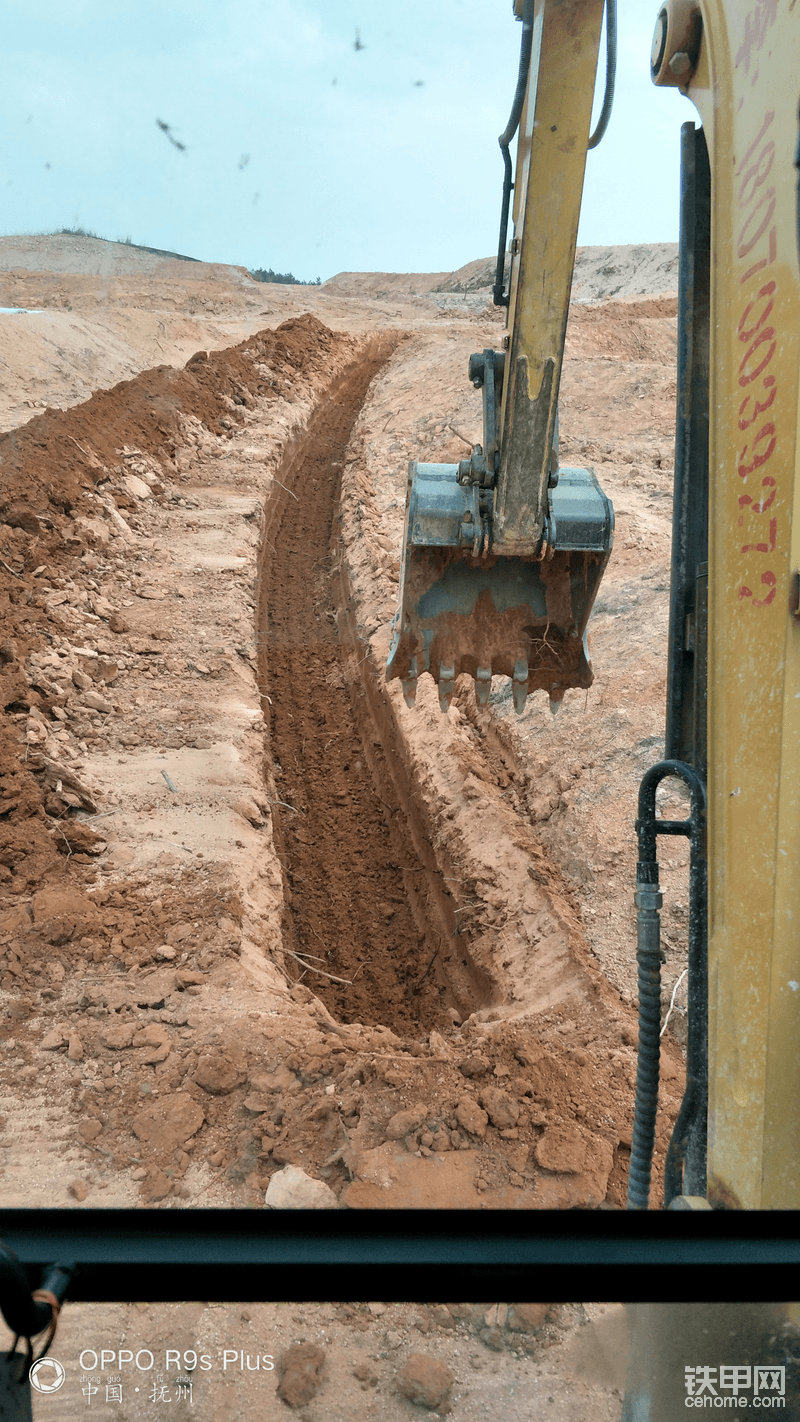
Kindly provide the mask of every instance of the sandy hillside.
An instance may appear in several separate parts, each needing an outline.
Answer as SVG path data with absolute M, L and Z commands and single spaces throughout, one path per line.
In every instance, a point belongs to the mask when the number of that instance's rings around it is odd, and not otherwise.
M 661 755 L 674 402 L 675 298 L 651 290 L 669 254 L 622 248 L 601 257 L 617 296 L 609 301 L 595 264 L 593 300 L 572 307 L 561 399 L 562 459 L 593 466 L 617 510 L 617 542 L 593 620 L 594 687 L 568 696 L 556 721 L 537 696 L 518 719 L 499 679 L 482 714 L 467 682 L 444 717 L 429 683 L 411 712 L 382 675 L 395 604 L 408 458 L 457 461 L 480 436 L 480 397 L 465 378 L 469 353 L 500 342 L 503 321 L 479 289 L 474 310 L 457 292 L 375 289 L 375 274 L 317 288 L 262 286 L 231 270 L 147 255 L 148 271 L 97 272 L 92 238 L 83 252 L 36 249 L 37 269 L 6 272 L 4 305 L 33 307 L 41 314 L 0 316 L 0 354 L 9 373 L 2 394 L 0 549 L 2 740 L 0 748 L 0 1071 L 6 1103 L 0 1191 L 3 1204 L 258 1205 L 273 1202 L 292 1165 L 339 1207 L 558 1208 L 624 1204 L 630 1144 L 636 1045 L 633 822 L 639 775 Z M 680 996 L 664 1045 L 653 1204 L 682 1087 Z M 685 965 L 685 867 L 680 846 L 668 861 L 665 1004 Z
M 572 291 L 572 301 L 584 303 L 620 298 L 678 294 L 678 245 L 674 243 L 644 244 L 581 247 L 577 248 Z M 382 300 L 401 296 L 426 296 L 441 304 L 440 298 L 448 294 L 490 299 L 496 272 L 496 257 L 475 260 L 450 273 L 340 273 L 324 283 L 324 291 L 351 296 L 369 295 Z
M 678 294 L 678 244 L 663 244 L 578 247 L 576 254 L 571 300 L 581 303 L 603 301 L 613 298 L 632 298 Z M 428 290 L 469 294 L 489 292 L 495 280 L 496 257 L 471 262 L 441 280 L 432 288 L 414 288 L 421 293 Z
M 0 272 L 21 276 L 35 272 L 54 274 L 108 278 L 136 276 L 160 279 L 174 275 L 183 281 L 219 281 L 228 286 L 238 282 L 248 285 L 252 280 L 244 268 L 202 262 L 191 257 L 69 232 L 51 235 L 15 236 L 0 237 Z
M 337 298 L 334 292 L 321 297 L 318 289 L 255 282 L 244 269 L 162 255 L 120 243 L 62 233 L 57 237 L 0 238 L 0 368 L 4 372 L 0 397 L 0 429 L 16 429 L 37 410 L 66 407 L 88 399 L 91 393 L 163 363 L 179 368 L 200 348 L 221 349 L 264 327 L 321 304 L 327 325 L 351 331 L 375 324 L 371 308 L 365 310 L 358 300 Z M 381 307 L 383 325 L 401 325 L 404 306 Z

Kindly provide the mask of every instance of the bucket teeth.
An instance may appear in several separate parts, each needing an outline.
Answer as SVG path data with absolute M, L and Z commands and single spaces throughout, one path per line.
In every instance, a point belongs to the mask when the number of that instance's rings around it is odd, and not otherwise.
M 514 673 L 512 683 L 512 690 L 515 712 L 520 715 L 524 712 L 528 693 L 528 682 L 529 670 L 527 661 L 523 659 L 516 659 L 514 667 Z
M 418 673 L 417 658 L 413 657 L 409 665 L 407 677 L 403 678 L 401 682 L 403 694 L 406 705 L 411 708 L 415 707 L 417 689 Z
M 482 667 L 478 666 L 476 673 L 475 680 L 477 704 L 482 707 L 487 704 L 491 690 L 492 672 L 490 667 Z
M 445 713 L 449 708 L 450 702 L 455 690 L 455 669 L 452 663 L 446 666 L 443 662 L 440 662 L 438 683 L 439 693 L 439 702 L 441 710 Z

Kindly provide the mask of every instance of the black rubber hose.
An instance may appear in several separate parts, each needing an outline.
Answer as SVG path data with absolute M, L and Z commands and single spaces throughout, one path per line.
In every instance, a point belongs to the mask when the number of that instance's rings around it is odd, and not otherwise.
M 517 85 L 512 104 L 511 114 L 505 129 L 498 139 L 501 149 L 508 148 L 518 128 L 525 96 L 532 45 L 534 0 L 524 0 L 522 21 L 523 27 Z
M 606 131 L 612 111 L 615 87 L 617 52 L 617 27 L 616 0 L 606 0 L 606 83 L 603 104 L 594 133 L 590 137 L 587 147 L 590 150 L 596 147 L 602 139 Z
M 504 177 L 497 264 L 493 295 L 494 305 L 507 306 L 509 298 L 505 291 L 505 254 L 512 187 L 512 164 L 509 151 L 509 146 L 518 128 L 525 97 L 532 48 L 534 0 L 524 0 L 522 24 L 523 28 L 517 84 L 510 116 L 505 129 L 498 139 L 504 163 Z
M 659 911 L 661 897 L 656 885 L 640 886 L 639 894 L 652 900 L 649 906 L 639 903 L 639 939 L 637 951 L 639 1008 L 638 1013 L 638 1053 L 633 1132 L 628 1185 L 627 1208 L 631 1210 L 648 1210 L 659 1091 L 661 990 L 659 939 Z
M 695 1083 L 690 1081 L 684 1095 L 665 1158 L 664 1185 L 664 1202 L 666 1209 L 675 1197 L 684 1193 L 684 1168 L 690 1141 L 690 1135 L 695 1124 L 697 1113 L 697 1094 Z M 695 1190 L 686 1193 L 701 1193 Z
M 507 306 L 509 302 L 509 296 L 505 289 L 505 253 L 512 186 L 512 164 L 508 148 L 502 150 L 505 167 L 502 202 L 500 231 L 495 280 L 493 288 L 493 303 L 497 306 Z

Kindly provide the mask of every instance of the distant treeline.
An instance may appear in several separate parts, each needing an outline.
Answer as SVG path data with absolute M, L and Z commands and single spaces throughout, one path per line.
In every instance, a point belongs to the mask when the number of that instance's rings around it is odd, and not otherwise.
M 321 285 L 321 280 L 318 276 L 315 282 L 304 282 L 297 278 L 291 273 L 278 273 L 271 269 L 256 269 L 250 271 L 250 275 L 257 281 L 287 284 L 312 284 Z

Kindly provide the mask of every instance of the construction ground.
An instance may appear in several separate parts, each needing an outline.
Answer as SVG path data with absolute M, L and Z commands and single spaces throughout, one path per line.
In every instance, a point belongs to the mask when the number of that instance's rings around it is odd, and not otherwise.
M 446 716 L 424 677 L 413 711 L 383 673 L 396 601 L 408 460 L 457 462 L 481 436 L 481 398 L 465 378 L 469 354 L 501 343 L 503 318 L 490 304 L 491 263 L 479 260 L 451 275 L 341 274 L 320 287 L 257 284 L 247 273 L 68 234 L 0 240 L 0 1047 L 0 1207 L 287 1207 L 505 1209 L 623 1208 L 630 1151 L 637 1041 L 633 825 L 639 777 L 663 752 L 675 384 L 677 248 L 661 245 L 579 251 L 560 400 L 561 461 L 593 468 L 616 508 L 616 544 L 590 625 L 594 686 L 568 694 L 556 719 L 541 692 L 518 718 L 500 678 L 482 711 L 464 680 Z M 97 1417 L 152 1417 L 151 1382 L 77 1364 L 85 1347 L 195 1350 L 213 1362 L 160 1381 L 169 1417 L 388 1419 L 447 1414 L 457 1422 L 487 1417 L 618 1418 L 627 1338 L 618 1305 L 66 1305 L 56 1350 L 68 1370 L 68 1390 L 35 1399 L 36 1422 L 91 1403 Z M 658 1204 L 666 1147 L 684 1086 L 687 884 L 683 840 L 665 858 L 662 1078 L 652 1200 Z M 234 1386 L 220 1362 L 226 1349 L 248 1350 L 248 1369 Z M 663 789 L 662 813 L 685 812 Z
M 452 275 L 341 274 L 320 287 L 258 284 L 241 268 L 207 265 L 71 234 L 0 240 L 0 397 L 0 1067 L 3 1102 L 0 1197 L 3 1206 L 263 1207 L 272 1178 L 344 1208 L 553 1209 L 624 1206 L 636 1068 L 635 807 L 640 774 L 662 756 L 675 398 L 676 248 L 585 249 L 579 254 L 560 399 L 561 461 L 593 467 L 616 509 L 616 543 L 590 625 L 595 682 L 588 692 L 569 692 L 556 719 L 540 692 L 517 718 L 501 678 L 481 711 L 466 679 L 445 715 L 427 677 L 411 710 L 383 671 L 396 601 L 408 460 L 458 461 L 482 435 L 480 395 L 465 378 L 469 353 L 500 344 L 504 318 L 490 305 L 490 263 L 476 262 Z M 686 965 L 687 849 L 677 840 L 665 858 L 664 1013 Z M 664 1036 L 653 1197 L 657 1206 L 665 1150 L 683 1089 L 684 979 Z M 684 813 L 664 788 L 663 812 Z

